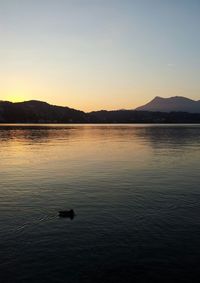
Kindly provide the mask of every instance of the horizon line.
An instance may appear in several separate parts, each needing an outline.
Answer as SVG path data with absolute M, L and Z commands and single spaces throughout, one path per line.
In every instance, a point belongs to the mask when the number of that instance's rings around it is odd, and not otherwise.
M 164 98 L 166 97 L 156 96 L 152 99 L 146 103 L 142 105 L 138 106 L 135 108 L 124 108 L 112 109 L 108 110 L 106 109 L 102 109 L 102 108 L 98 110 L 86 111 L 81 110 L 77 108 L 72 107 L 64 105 L 61 105 L 50 103 L 46 101 L 34 99 L 25 100 L 19 101 L 1 100 L 0 101 L 1 102 L 6 102 L 15 104 L 20 103 L 24 103 L 33 101 L 38 102 L 45 103 L 49 105 L 60 107 L 68 108 L 80 111 L 86 113 L 102 111 L 115 111 L 132 110 L 136 110 L 136 109 L 145 105 L 157 98 L 165 99 L 176 98 L 182 98 L 197 102 L 200 101 L 200 100 L 196 100 L 183 96 L 177 96 L 177 95 Z

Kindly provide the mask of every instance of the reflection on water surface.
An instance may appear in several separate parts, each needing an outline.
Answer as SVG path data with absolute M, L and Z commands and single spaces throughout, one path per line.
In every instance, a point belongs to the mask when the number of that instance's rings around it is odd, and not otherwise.
M 148 282 L 158 282 L 166 280 L 166 282 L 192 282 L 199 275 L 200 245 L 200 228 L 199 224 L 200 206 L 199 178 L 200 158 L 200 125 L 0 125 L 0 132 L 0 244 L 1 251 L 0 266 L 3 282 Z M 57 218 L 58 210 L 75 209 L 77 215 L 73 221 Z

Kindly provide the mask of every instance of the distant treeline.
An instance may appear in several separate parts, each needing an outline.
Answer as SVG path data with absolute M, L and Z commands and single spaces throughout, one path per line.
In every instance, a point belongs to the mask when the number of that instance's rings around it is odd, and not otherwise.
M 31 101 L 18 103 L 14 103 L 2 101 L 0 103 L 0 123 L 200 123 L 200 113 L 174 112 L 155 112 L 147 111 L 127 110 L 105 111 L 99 111 L 87 113 L 77 110 L 66 107 L 57 106 L 51 105 L 45 102 L 35 101 Z
M 119 110 L 117 111 L 102 111 L 92 112 L 91 115 L 93 115 L 96 119 L 102 123 L 200 123 L 200 113 L 175 112 L 154 112 L 146 111 L 124 110 Z

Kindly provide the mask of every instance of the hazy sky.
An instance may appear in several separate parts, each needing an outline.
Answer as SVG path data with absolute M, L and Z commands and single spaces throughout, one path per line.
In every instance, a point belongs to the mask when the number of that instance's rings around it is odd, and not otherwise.
M 33 99 L 43 100 L 52 103 L 81 109 L 87 111 L 101 109 L 134 108 L 149 101 L 155 96 L 169 97 L 177 95 L 186 96 L 193 99 L 200 99 L 200 0 L 0 0 L 0 100 L 6 100 L 19 101 Z

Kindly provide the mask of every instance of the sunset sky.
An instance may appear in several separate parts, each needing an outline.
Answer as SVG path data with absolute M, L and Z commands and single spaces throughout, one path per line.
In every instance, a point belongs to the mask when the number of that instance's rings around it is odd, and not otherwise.
M 168 97 L 177 95 L 189 97 L 196 100 L 200 99 L 200 0 L 195 0 L 0 0 L 0 100 L 21 101 L 33 99 L 46 101 L 50 103 L 72 107 L 86 111 L 104 109 L 119 109 L 123 108 L 132 109 L 147 102 L 156 96 Z

